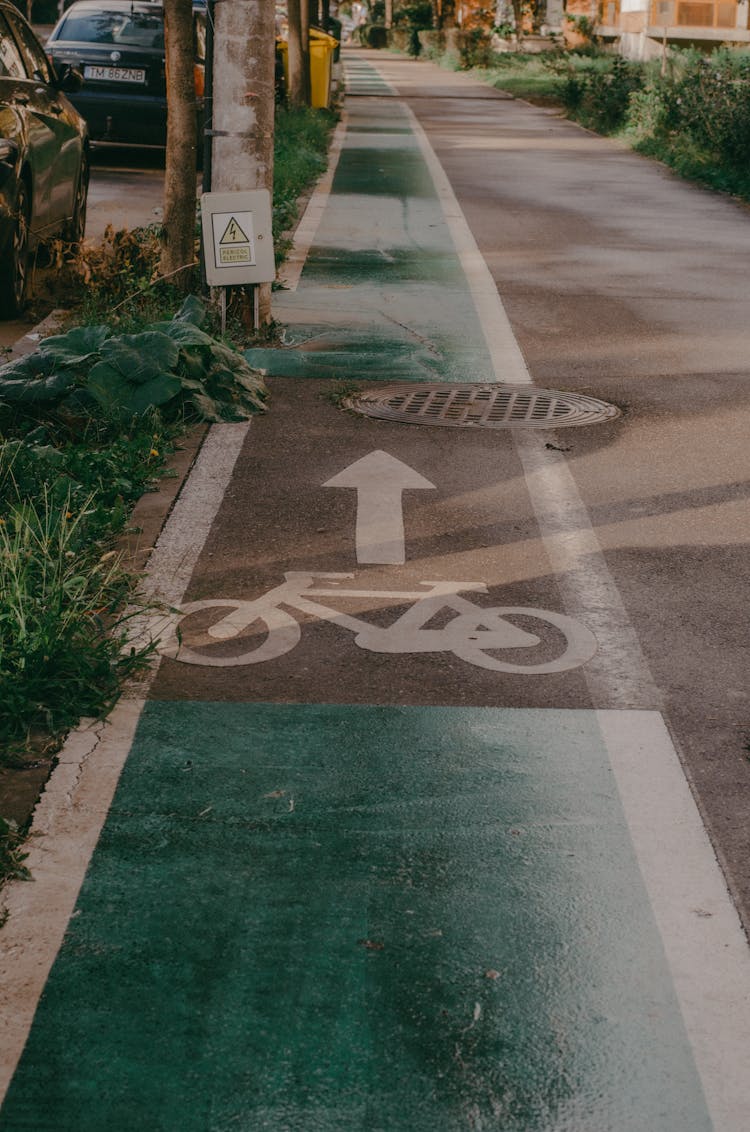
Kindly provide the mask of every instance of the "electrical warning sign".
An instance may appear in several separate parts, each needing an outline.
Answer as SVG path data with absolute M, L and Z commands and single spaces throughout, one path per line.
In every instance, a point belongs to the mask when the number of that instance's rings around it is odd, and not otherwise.
M 276 277 L 271 226 L 271 208 L 270 195 L 266 189 L 231 193 L 207 193 L 201 198 L 202 220 L 206 277 L 210 286 L 229 286 L 245 283 L 270 282 Z
M 213 216 L 214 238 L 217 268 L 242 264 L 254 265 L 255 261 L 253 225 L 253 213 L 226 214 L 217 212 Z

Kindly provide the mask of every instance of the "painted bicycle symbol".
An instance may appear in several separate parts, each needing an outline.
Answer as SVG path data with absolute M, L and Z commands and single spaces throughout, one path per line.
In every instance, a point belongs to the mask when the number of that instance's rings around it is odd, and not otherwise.
M 376 653 L 404 654 L 446 652 L 478 667 L 512 673 L 558 673 L 580 666 L 592 658 L 598 645 L 589 629 L 568 616 L 531 607 L 481 607 L 460 594 L 469 592 L 487 594 L 487 585 L 479 582 L 426 581 L 419 583 L 425 589 L 409 591 L 382 591 L 341 587 L 354 574 L 294 571 L 285 573 L 285 582 L 254 600 L 214 598 L 184 604 L 160 641 L 159 651 L 165 656 L 193 665 L 227 667 L 263 663 L 291 651 L 301 639 L 301 625 L 288 609 L 350 630 L 358 647 Z M 371 598 L 413 604 L 385 628 L 339 610 L 315 598 Z M 513 622 L 518 619 L 545 627 L 553 626 L 558 655 L 551 659 L 541 637 Z M 521 663 L 516 656 L 504 660 L 493 654 L 510 650 L 529 650 L 529 663 Z M 225 642 L 237 640 L 240 651 L 227 655 Z M 534 661 L 532 650 L 545 658 Z

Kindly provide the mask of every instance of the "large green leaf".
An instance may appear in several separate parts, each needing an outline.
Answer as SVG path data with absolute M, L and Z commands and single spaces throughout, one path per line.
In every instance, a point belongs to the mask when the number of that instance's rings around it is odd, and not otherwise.
M 88 378 L 87 389 L 95 398 L 106 413 L 117 416 L 122 415 L 130 416 L 142 413 L 150 408 L 164 404 L 178 394 L 182 388 L 180 379 L 173 375 L 161 373 L 147 381 L 136 384 L 130 382 L 113 366 L 104 361 L 97 364 L 91 371 Z
M 182 386 L 179 378 L 168 374 L 162 374 L 152 380 L 132 388 L 125 406 L 127 412 L 131 414 L 140 414 L 153 407 L 163 405 L 181 392 Z
M 197 327 L 202 326 L 207 316 L 207 309 L 205 304 L 196 296 L 191 294 L 186 297 L 177 313 L 174 317 L 174 321 L 178 321 L 192 324 Z
M 62 335 L 52 336 L 43 340 L 40 344 L 40 352 L 55 359 L 60 365 L 78 366 L 100 352 L 102 345 L 112 332 L 107 325 L 94 325 L 75 328 Z
M 181 346 L 213 346 L 214 340 L 209 335 L 190 322 L 173 320 L 153 324 L 149 329 L 165 334 Z
M 0 377 L 0 401 L 9 404 L 27 405 L 31 406 L 55 404 L 71 387 L 76 379 L 73 373 L 54 373 L 47 378 L 32 378 L 13 380 L 5 380 Z
M 51 356 L 46 356 L 36 351 L 20 358 L 15 359 L 0 366 L 0 382 L 6 379 L 32 379 L 49 376 L 57 369 L 55 359 Z
M 146 331 L 138 334 L 113 337 L 104 342 L 101 348 L 102 359 L 118 370 L 131 383 L 139 384 L 147 382 L 175 368 L 179 357 L 179 346 L 169 336 L 158 331 Z
M 86 391 L 90 393 L 106 413 L 118 415 L 123 411 L 127 399 L 131 392 L 133 387 L 119 371 L 107 362 L 102 361 L 95 365 L 89 373 L 86 385 Z
M 186 349 L 182 348 L 180 356 L 180 372 L 183 378 L 183 382 L 187 378 L 198 381 L 202 381 L 206 372 L 206 351 L 199 349 Z
M 193 404 L 198 410 L 204 420 L 211 422 L 235 422 L 249 419 L 257 412 L 257 408 L 243 403 L 240 399 L 228 400 L 224 398 L 216 398 L 204 393 L 195 393 L 191 399 Z

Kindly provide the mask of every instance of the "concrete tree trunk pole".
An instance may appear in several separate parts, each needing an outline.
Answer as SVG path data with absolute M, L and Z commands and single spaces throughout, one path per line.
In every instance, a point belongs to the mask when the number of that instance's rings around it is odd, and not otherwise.
M 275 0 L 219 0 L 215 6 L 213 96 L 212 191 L 225 192 L 266 188 L 272 192 L 275 93 L 274 80 L 275 45 Z M 271 284 L 261 284 L 259 310 L 261 324 L 269 323 L 271 316 Z
M 385 14 L 384 16 L 386 28 L 391 28 L 393 21 L 393 0 L 385 0 Z
M 192 13 L 192 0 L 164 0 L 166 70 L 168 78 L 168 107 L 165 175 L 164 215 L 160 272 L 185 290 L 189 279 L 188 269 L 195 260 L 196 177 L 197 132 Z

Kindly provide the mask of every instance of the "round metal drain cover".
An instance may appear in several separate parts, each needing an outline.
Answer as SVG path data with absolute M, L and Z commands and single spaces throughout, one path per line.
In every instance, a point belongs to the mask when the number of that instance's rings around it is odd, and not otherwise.
M 502 428 L 518 427 L 546 429 L 585 425 L 609 420 L 618 415 L 617 407 L 581 394 L 541 389 L 526 385 L 465 383 L 420 384 L 404 383 L 372 389 L 352 395 L 344 400 L 345 407 L 367 416 L 406 423 L 461 427 Z

